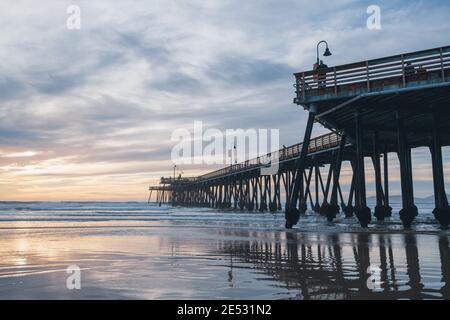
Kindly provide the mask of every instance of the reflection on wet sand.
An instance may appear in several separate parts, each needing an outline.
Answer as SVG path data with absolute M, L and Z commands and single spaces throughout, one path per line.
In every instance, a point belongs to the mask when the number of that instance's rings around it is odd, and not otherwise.
M 358 222 L 346 219 L 328 225 L 316 215 L 306 215 L 298 229 L 285 231 L 283 214 L 259 214 L 151 206 L 141 203 L 2 203 L 0 207 L 0 299 L 262 299 L 449 299 L 450 263 L 449 232 L 427 227 L 426 223 L 409 232 L 399 230 L 397 221 L 386 221 L 379 227 L 375 226 L 368 231 L 354 226 Z M 66 267 L 76 265 L 82 269 L 82 290 L 68 290 L 66 286 Z M 426 221 L 432 216 L 430 207 L 422 218 Z
M 445 299 L 450 299 L 450 248 L 449 241 L 448 237 L 440 237 L 439 242 L 439 247 L 441 266 L 442 274 L 442 278 L 441 280 L 444 284 L 440 290 L 442 295 Z
M 256 232 L 249 232 L 245 236 L 256 240 L 248 241 L 222 241 L 219 246 L 222 253 L 230 256 L 230 261 L 238 261 L 251 264 L 260 272 L 268 275 L 275 280 L 280 286 L 290 290 L 298 290 L 297 298 L 302 299 L 450 299 L 450 249 L 448 236 L 437 236 L 431 238 L 438 240 L 438 257 L 434 257 L 435 249 L 425 246 L 424 251 L 420 253 L 416 234 L 335 234 L 325 235 L 317 234 L 273 233 L 273 241 L 263 241 Z M 432 279 L 437 276 L 430 271 L 437 260 L 441 264 L 441 279 Z M 370 276 L 376 280 L 376 288 L 368 288 L 368 281 Z M 422 282 L 422 273 L 431 278 L 426 287 Z M 370 273 L 371 267 L 379 268 L 379 274 Z M 243 237 L 245 233 L 240 229 L 234 236 Z M 421 269 L 421 254 L 424 255 L 424 270 Z M 229 276 L 234 266 L 231 262 Z

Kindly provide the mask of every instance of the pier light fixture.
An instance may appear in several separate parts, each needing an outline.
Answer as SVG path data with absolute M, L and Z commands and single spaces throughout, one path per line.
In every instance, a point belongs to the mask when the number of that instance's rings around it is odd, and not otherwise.
M 327 41 L 323 40 L 322 40 L 318 42 L 317 47 L 317 63 L 318 65 L 320 61 L 319 58 L 319 47 L 321 43 L 325 43 L 326 44 L 326 48 L 324 54 L 322 55 L 327 57 L 332 55 L 331 51 L 329 49 Z

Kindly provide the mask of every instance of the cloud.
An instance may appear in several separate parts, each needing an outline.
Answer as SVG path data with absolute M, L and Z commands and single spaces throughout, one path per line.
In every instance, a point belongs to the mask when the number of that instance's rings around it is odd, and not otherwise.
M 0 157 L 9 158 L 17 158 L 28 157 L 32 157 L 38 154 L 38 152 L 32 151 L 22 151 L 24 152 L 12 153 L 1 153 L 0 151 Z
M 169 140 L 173 130 L 180 127 L 191 129 L 194 120 L 202 120 L 205 126 L 221 129 L 248 128 L 280 128 L 281 144 L 290 145 L 302 140 L 306 113 L 291 103 L 294 93 L 292 73 L 310 69 L 315 57 L 315 44 L 322 39 L 328 40 L 333 54 L 326 62 L 333 65 L 448 44 L 450 4 L 438 1 L 378 1 L 382 11 L 382 31 L 366 30 L 366 8 L 370 3 L 353 0 L 328 1 L 266 0 L 251 2 L 232 0 L 203 1 L 153 0 L 95 1 L 79 0 L 82 21 L 81 30 L 66 30 L 67 8 L 73 1 L 42 0 L 38 3 L 30 0 L 18 0 L 13 3 L 0 3 L 0 143 L 1 154 L 26 154 L 31 150 L 37 154 L 29 157 L 0 157 L 0 187 L 3 198 L 38 199 L 48 197 L 65 199 L 75 194 L 82 198 L 127 198 L 140 199 L 148 184 L 171 172 L 170 150 L 173 143 Z M 200 166 L 182 168 L 186 175 L 203 172 Z M 98 192 L 98 185 L 110 186 L 110 191 Z M 316 127 L 313 134 L 325 133 L 325 129 Z M 419 160 L 427 157 L 417 154 Z
M 0 101 L 4 102 L 4 101 L 8 100 L 15 99 L 22 97 L 26 90 L 26 87 L 19 81 L 15 79 L 5 76 L 1 78 L 0 79 Z

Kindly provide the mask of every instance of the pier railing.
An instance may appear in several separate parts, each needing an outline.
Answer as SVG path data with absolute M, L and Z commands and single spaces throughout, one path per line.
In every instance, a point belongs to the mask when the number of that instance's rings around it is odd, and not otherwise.
M 165 177 L 161 177 L 160 182 L 160 184 L 165 184 L 182 183 L 191 183 L 196 181 L 199 179 L 196 177 L 183 177 L 175 178 L 175 179 L 172 177 L 167 178 Z
M 296 96 L 295 103 L 307 102 L 312 97 L 325 95 L 329 98 L 338 97 L 344 95 L 376 91 L 382 91 L 388 88 L 397 87 L 406 87 L 423 82 L 427 83 L 448 82 L 450 75 L 450 46 L 439 48 L 397 55 L 380 59 L 368 60 L 360 62 L 296 73 L 296 82 L 294 86 L 296 89 Z
M 240 163 L 229 166 L 225 168 L 214 171 L 195 178 L 198 181 L 202 181 L 220 177 L 235 173 L 256 169 L 269 166 L 274 160 L 279 162 L 291 159 L 299 156 L 302 148 L 302 143 L 283 148 L 275 152 L 271 153 Z M 341 139 L 340 135 L 334 133 L 330 133 L 311 139 L 309 144 L 308 153 L 312 153 L 338 146 Z
M 302 148 L 302 143 L 298 143 L 271 153 L 252 159 L 217 170 L 197 177 L 169 178 L 162 177 L 159 183 L 164 185 L 175 184 L 185 184 L 203 181 L 217 178 L 231 174 L 236 174 L 244 171 L 255 170 L 259 168 L 270 166 L 273 160 L 280 162 L 295 158 L 299 156 Z M 311 139 L 309 144 L 308 153 L 313 153 L 339 146 L 341 138 L 339 134 L 334 133 L 330 133 Z

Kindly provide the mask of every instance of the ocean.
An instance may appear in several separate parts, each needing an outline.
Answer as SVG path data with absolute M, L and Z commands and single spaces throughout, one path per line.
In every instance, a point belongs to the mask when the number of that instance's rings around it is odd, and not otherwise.
M 345 219 L 342 214 L 332 223 L 311 211 L 301 218 L 297 226 L 291 230 L 284 229 L 284 214 L 234 212 L 200 208 L 185 208 L 135 202 L 0 202 L 0 299 L 450 299 L 450 231 L 441 230 L 432 217 L 433 202 L 424 200 L 418 203 L 420 214 L 412 231 L 404 231 L 398 217 L 399 203 L 393 203 L 393 218 L 384 222 L 373 222 L 368 230 L 360 228 L 356 218 Z

